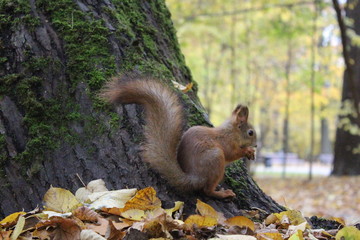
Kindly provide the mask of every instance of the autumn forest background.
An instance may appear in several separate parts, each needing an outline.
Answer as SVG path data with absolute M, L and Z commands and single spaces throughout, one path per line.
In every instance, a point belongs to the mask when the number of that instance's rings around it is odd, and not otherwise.
M 174 1 L 168 0 L 167 3 L 170 8 L 184 55 L 195 79 L 199 85 L 199 95 L 214 124 L 220 124 L 238 102 L 249 104 L 251 111 L 251 118 L 260 133 L 260 143 L 263 151 L 279 151 L 283 150 L 284 122 L 288 121 L 288 133 L 289 151 L 295 152 L 303 158 L 307 158 L 311 150 L 311 109 L 313 104 L 315 109 L 314 124 L 315 133 L 314 154 L 321 154 L 321 139 L 334 143 L 338 111 L 340 107 L 342 80 L 344 66 L 341 53 L 341 42 L 335 14 L 331 2 L 315 2 L 283 1 Z M 326 133 L 321 134 L 322 127 Z M 315 97 L 312 103 L 312 93 Z M 312 80 L 315 84 L 312 88 Z
M 198 198 L 228 218 L 237 216 L 244 210 L 257 210 L 261 217 L 285 210 L 283 206 L 300 210 L 305 216 L 340 217 L 346 220 L 336 219 L 343 225 L 359 223 L 360 219 L 360 192 L 358 187 L 360 167 L 360 0 L 158 0 L 154 1 L 112 0 L 0 0 L 0 218 L 6 217 L 15 212 L 16 221 L 3 220 L 6 232 L 16 238 L 12 232 L 16 225 L 24 224 L 26 212 L 41 208 L 45 193 L 52 187 L 64 189 L 71 195 L 97 178 L 109 190 L 132 188 L 148 189 L 170 208 L 176 200 L 184 203 L 184 217 L 196 213 Z M 219 187 L 233 190 L 237 197 L 228 201 L 209 198 L 200 193 L 182 194 L 142 160 L 141 147 L 144 142 L 144 108 L 135 104 L 113 106 L 100 97 L 105 84 L 113 77 L 127 72 L 151 76 L 176 91 L 184 108 L 186 121 L 183 131 L 194 125 L 218 125 L 229 115 L 237 103 L 249 105 L 250 119 L 257 131 L 258 139 L 255 162 L 237 161 L 227 167 Z M 78 230 L 82 227 L 71 220 Z
M 240 102 L 250 105 L 250 116 L 259 134 L 257 154 L 258 162 L 251 167 L 261 187 L 277 197 L 278 201 L 292 204 L 304 209 L 307 213 L 336 211 L 343 217 L 355 221 L 359 220 L 359 213 L 351 202 L 358 202 L 359 196 L 354 190 L 356 179 L 341 178 L 330 180 L 318 179 L 305 187 L 312 189 L 314 195 L 310 194 L 305 198 L 314 198 L 312 203 L 300 203 L 293 200 L 306 179 L 314 176 L 345 175 L 357 175 L 359 166 L 359 125 L 355 120 L 357 112 L 353 107 L 349 88 L 343 89 L 344 71 L 347 67 L 344 57 L 341 24 L 346 25 L 345 33 L 347 41 L 345 49 L 351 56 L 351 68 L 355 69 L 353 81 L 359 84 L 359 35 L 358 17 L 360 13 L 358 1 L 265 1 L 261 0 L 243 1 L 228 0 L 224 1 L 208 1 L 196 0 L 180 1 L 166 0 L 168 4 L 186 62 L 199 86 L 199 95 L 214 124 L 219 124 L 227 117 L 233 106 Z M 334 204 L 325 204 L 334 184 L 342 186 L 345 192 L 335 190 Z M 264 175 L 295 178 L 288 186 L 289 181 L 263 179 Z M 276 163 L 281 172 L 273 173 L 269 169 Z M 256 172 L 262 164 L 266 165 L 263 171 Z M 299 170 L 301 165 L 308 169 L 305 173 Z M 341 135 L 340 129 L 353 137 Z M 291 165 L 298 169 L 290 173 Z M 337 144 L 337 154 L 333 155 Z M 359 86 L 355 92 L 359 93 Z M 351 158 L 353 162 L 346 162 Z M 322 208 L 327 205 L 327 209 Z

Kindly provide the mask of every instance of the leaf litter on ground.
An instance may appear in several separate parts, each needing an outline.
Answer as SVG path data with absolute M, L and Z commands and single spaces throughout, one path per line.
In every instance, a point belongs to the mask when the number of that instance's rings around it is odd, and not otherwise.
M 207 239 L 266 240 L 270 239 L 285 240 L 321 239 L 325 240 L 332 239 L 360 239 L 360 231 L 354 226 L 346 226 L 342 219 L 334 219 L 336 228 L 322 229 L 316 229 L 312 226 L 312 222 L 303 217 L 300 211 L 290 209 L 280 213 L 269 213 L 266 219 L 260 219 L 261 214 L 255 210 L 244 211 L 244 216 L 238 216 L 227 218 L 208 204 L 198 200 L 196 204 L 196 213 L 185 218 L 182 213 L 184 202 L 175 202 L 172 209 L 164 209 L 160 200 L 156 195 L 156 191 L 151 187 L 139 190 L 133 189 L 127 189 L 110 191 L 104 188 L 105 184 L 101 179 L 90 182 L 85 188 L 80 188 L 75 195 L 66 189 L 51 187 L 44 197 L 44 205 L 42 209 L 38 208 L 30 212 L 19 212 L 9 215 L 0 222 L 0 240 L 25 239 L 85 240 L 108 239 L 112 240 L 125 239 L 130 236 L 134 239 Z
M 338 222 L 344 219 L 346 223 L 351 224 L 360 223 L 360 190 L 359 185 L 360 181 L 360 177 L 317 177 L 310 181 L 305 178 L 298 177 L 284 178 L 286 179 L 268 177 L 264 178 L 255 176 L 255 180 L 263 191 L 268 195 L 272 197 L 275 201 L 284 206 L 299 210 L 306 216 L 315 216 L 333 219 L 337 219 Z

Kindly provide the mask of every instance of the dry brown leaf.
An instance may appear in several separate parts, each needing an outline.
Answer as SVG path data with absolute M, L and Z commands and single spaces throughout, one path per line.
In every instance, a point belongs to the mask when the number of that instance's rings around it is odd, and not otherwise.
M 97 213 L 91 209 L 87 207 L 83 206 L 79 208 L 78 208 L 73 211 L 73 215 L 79 219 L 83 221 L 92 222 L 97 222 L 98 220 L 101 216 Z
M 123 239 L 124 235 L 125 237 L 125 232 L 123 232 L 120 230 L 115 226 L 113 221 L 109 221 L 109 225 L 110 227 L 108 232 L 110 232 L 106 234 L 106 238 L 109 240 L 116 240 Z
M 50 230 L 46 229 L 37 229 L 33 232 L 32 236 L 35 238 L 39 238 L 37 239 L 43 240 L 50 239 L 50 237 L 52 233 Z
M 10 240 L 10 235 L 12 234 L 12 230 L 7 230 L 9 231 L 0 231 L 0 240 Z
M 50 227 L 54 228 L 54 230 L 52 233 L 52 239 L 57 240 L 75 240 L 80 239 L 80 236 L 81 228 L 78 224 L 74 219 L 71 219 L 59 217 L 52 217 L 48 220 L 42 221 L 37 224 L 36 226 L 37 230 L 42 229 L 44 229 Z
M 103 208 L 100 210 L 106 213 L 108 213 L 114 215 L 121 216 L 122 211 L 123 213 L 122 208 L 112 207 L 114 208 Z
M 92 230 L 98 233 L 104 237 L 109 228 L 109 220 L 108 220 L 104 218 L 99 218 L 97 224 L 93 224 L 87 223 L 85 224 L 87 228 Z
M 131 226 L 130 224 L 123 222 L 116 222 L 112 221 L 113 226 L 118 230 L 122 230 Z

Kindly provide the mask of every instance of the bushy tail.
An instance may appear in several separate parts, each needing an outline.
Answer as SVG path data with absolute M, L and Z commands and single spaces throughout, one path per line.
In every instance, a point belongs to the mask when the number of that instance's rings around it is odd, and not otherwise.
M 177 160 L 177 148 L 181 139 L 182 133 L 182 122 L 184 118 L 183 109 L 175 92 L 165 85 L 154 79 L 143 77 L 134 79 L 125 75 L 119 78 L 115 78 L 106 85 L 101 95 L 108 101 L 114 104 L 121 104 L 136 103 L 145 106 L 146 118 L 145 134 L 146 142 L 143 146 L 142 156 L 145 162 L 149 162 L 151 166 L 167 179 L 171 185 L 183 190 L 194 190 L 199 188 L 200 180 L 195 176 L 191 176 L 184 173 Z

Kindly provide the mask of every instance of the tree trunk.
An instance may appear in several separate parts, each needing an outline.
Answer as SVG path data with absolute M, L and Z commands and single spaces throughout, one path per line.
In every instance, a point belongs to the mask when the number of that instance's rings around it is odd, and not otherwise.
M 360 155 L 359 151 L 360 145 L 360 134 L 352 131 L 352 129 L 360 128 L 359 104 L 358 100 L 360 95 L 359 86 L 360 88 L 360 48 L 349 34 L 350 30 L 355 32 L 359 37 L 360 33 L 360 1 L 356 0 L 349 0 L 346 5 L 346 16 L 353 21 L 353 26 L 347 28 L 344 24 L 345 29 L 342 29 L 345 40 L 343 38 L 343 48 L 346 67 L 344 74 L 342 97 L 342 106 L 346 113 L 339 116 L 339 125 L 336 132 L 335 149 L 332 175 L 360 175 Z M 341 27 L 341 17 L 339 22 Z M 357 110 L 354 109 L 356 104 Z M 344 21 L 345 24 L 348 21 Z
M 1 216 L 23 209 L 30 210 L 41 204 L 41 200 L 50 185 L 65 188 L 73 191 L 82 186 L 77 175 L 85 182 L 100 178 L 104 179 L 109 189 L 154 187 L 165 204 L 178 200 L 186 201 L 187 211 L 194 211 L 195 198 L 201 198 L 229 216 L 239 213 L 240 208 L 257 207 L 269 212 L 274 212 L 283 209 L 278 204 L 264 194 L 238 163 L 228 171 L 226 181 L 238 193 L 238 197 L 232 201 L 219 201 L 207 198 L 201 195 L 180 195 L 144 163 L 139 159 L 139 145 L 142 140 L 143 113 L 141 107 L 134 105 L 121 106 L 114 111 L 97 97 L 97 93 L 108 79 L 117 73 L 135 70 L 162 80 L 170 84 L 172 79 L 185 84 L 193 80 L 181 54 L 169 13 L 163 1 L 83 0 L 59 0 L 55 1 L 37 0 L 26 1 L 1 1 L 0 6 L 1 21 L 0 50 L 0 166 L 2 170 L 0 174 L 0 194 Z M 182 98 L 188 117 L 189 125 L 209 123 L 201 105 L 198 100 L 195 88 Z

